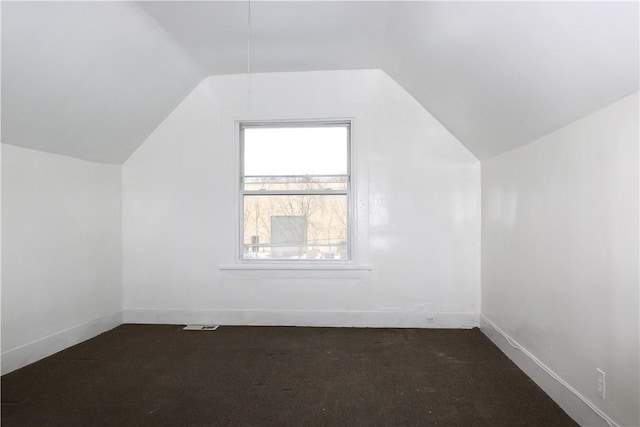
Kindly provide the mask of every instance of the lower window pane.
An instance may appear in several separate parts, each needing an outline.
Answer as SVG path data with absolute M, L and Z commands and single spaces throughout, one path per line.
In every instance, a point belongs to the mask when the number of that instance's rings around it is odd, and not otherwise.
M 244 224 L 243 259 L 316 260 L 348 260 L 347 229 L 347 195 L 252 195 L 244 197 Z

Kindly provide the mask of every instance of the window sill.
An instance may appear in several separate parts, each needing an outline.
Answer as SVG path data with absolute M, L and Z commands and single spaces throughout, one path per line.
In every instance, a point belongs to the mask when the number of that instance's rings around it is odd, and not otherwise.
M 225 271 L 356 271 L 363 271 L 361 272 L 371 271 L 372 267 L 368 265 L 364 265 L 349 263 L 342 264 L 334 263 L 318 263 L 314 262 L 296 263 L 285 262 L 281 263 L 277 261 L 272 263 L 262 263 L 258 262 L 252 263 L 241 263 L 225 265 L 220 265 L 218 270 Z

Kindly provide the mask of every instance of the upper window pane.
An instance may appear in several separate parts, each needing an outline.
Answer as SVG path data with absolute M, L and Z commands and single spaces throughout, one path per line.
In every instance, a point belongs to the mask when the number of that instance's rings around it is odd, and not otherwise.
M 341 124 L 314 127 L 244 127 L 244 176 L 289 176 L 312 175 L 326 176 L 335 175 L 348 175 L 348 126 Z

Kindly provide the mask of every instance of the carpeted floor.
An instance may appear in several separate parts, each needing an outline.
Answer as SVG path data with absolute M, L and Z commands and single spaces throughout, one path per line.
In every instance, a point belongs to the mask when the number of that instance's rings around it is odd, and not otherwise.
M 215 331 L 184 331 L 179 325 L 123 325 L 107 333 L 2 377 L 2 426 L 466 426 L 545 426 L 576 426 L 568 416 L 478 330 L 318 328 L 270 327 L 221 327 Z

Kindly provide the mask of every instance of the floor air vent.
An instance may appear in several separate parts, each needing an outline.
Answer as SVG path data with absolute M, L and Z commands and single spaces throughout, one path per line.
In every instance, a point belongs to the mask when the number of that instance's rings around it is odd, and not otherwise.
M 212 331 L 218 329 L 219 325 L 210 325 L 194 324 L 190 324 L 192 325 L 188 325 L 183 328 L 185 330 L 191 330 L 208 331 Z

